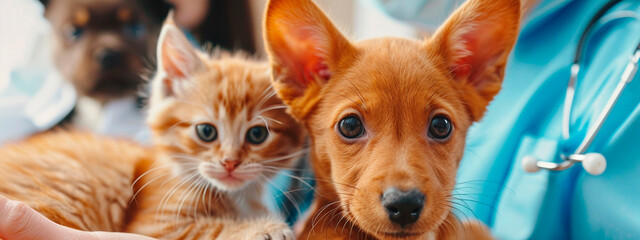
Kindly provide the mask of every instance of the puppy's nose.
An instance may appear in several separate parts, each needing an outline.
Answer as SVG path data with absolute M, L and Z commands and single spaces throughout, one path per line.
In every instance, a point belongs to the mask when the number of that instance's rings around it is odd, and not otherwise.
M 381 198 L 382 205 L 384 206 L 391 221 L 403 227 L 409 224 L 416 222 L 419 218 L 425 202 L 425 195 L 418 190 L 414 189 L 407 191 L 402 191 L 396 188 L 388 188 L 383 194 Z
M 121 52 L 111 49 L 106 49 L 99 51 L 96 55 L 97 61 L 103 69 L 108 70 L 112 69 L 120 65 L 121 63 L 123 54 Z
M 227 172 L 231 172 L 237 168 L 240 165 L 240 161 L 235 159 L 226 159 L 221 162 L 223 166 L 224 166 L 227 171 Z

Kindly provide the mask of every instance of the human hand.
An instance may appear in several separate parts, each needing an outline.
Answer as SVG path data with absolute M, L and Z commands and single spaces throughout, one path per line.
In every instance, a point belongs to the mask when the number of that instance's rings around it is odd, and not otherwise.
M 124 233 L 102 232 L 90 232 L 82 231 L 66 227 L 55 223 L 37 212 L 22 202 L 14 201 L 8 199 L 4 197 L 0 196 L 0 239 L 9 240 L 31 240 L 48 239 L 55 240 L 59 239 L 78 240 L 114 240 L 118 239 L 135 240 L 152 240 L 153 238 L 139 235 Z

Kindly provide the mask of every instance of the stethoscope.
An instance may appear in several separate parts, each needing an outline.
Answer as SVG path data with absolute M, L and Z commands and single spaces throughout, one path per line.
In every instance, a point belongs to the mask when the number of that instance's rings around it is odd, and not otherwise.
M 640 42 L 635 49 L 621 77 L 612 94 L 606 103 L 603 109 L 598 116 L 594 125 L 589 128 L 585 137 L 573 154 L 568 155 L 562 154 L 560 156 L 563 161 L 559 163 L 542 161 L 533 156 L 529 155 L 525 156 L 522 160 L 522 165 L 525 171 L 532 173 L 543 169 L 555 171 L 561 171 L 569 168 L 580 161 L 585 171 L 592 175 L 600 175 L 605 171 L 607 164 L 606 158 L 602 154 L 594 152 L 585 153 L 598 133 L 627 84 L 630 83 L 635 76 L 638 69 L 638 64 L 640 57 Z M 577 80 L 580 69 L 580 61 L 583 47 L 586 41 L 588 34 L 605 13 L 622 0 L 610 0 L 593 16 L 580 38 L 571 69 L 571 73 L 565 97 L 562 122 L 562 134 L 564 139 L 569 139 L 570 133 L 571 112 L 573 103 Z M 627 15 L 607 19 L 609 21 L 620 18 L 630 17 Z M 634 13 L 633 17 L 638 18 Z

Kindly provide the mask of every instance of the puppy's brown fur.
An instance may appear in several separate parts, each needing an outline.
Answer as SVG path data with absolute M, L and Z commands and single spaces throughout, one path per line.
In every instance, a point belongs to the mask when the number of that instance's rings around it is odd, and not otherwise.
M 71 81 L 80 94 L 100 100 L 105 100 L 134 94 L 141 80 L 140 76 L 144 71 L 146 58 L 153 48 L 159 26 L 151 21 L 140 7 L 137 1 L 125 0 L 52 0 L 47 3 L 45 15 L 52 24 L 55 33 L 54 56 L 55 64 L 65 78 Z
M 273 84 L 279 95 L 290 108 L 290 112 L 305 125 L 311 136 L 312 162 L 317 179 L 317 193 L 314 207 L 299 237 L 305 239 L 423 239 L 431 237 L 442 239 L 466 239 L 489 238 L 488 231 L 478 223 L 462 224 L 457 221 L 450 208 L 457 167 L 462 157 L 467 129 L 473 122 L 481 119 L 488 104 L 500 89 L 507 57 L 516 39 L 520 16 L 520 3 L 516 0 L 470 0 L 460 7 L 433 36 L 423 41 L 394 38 L 382 38 L 353 43 L 344 38 L 324 14 L 310 0 L 270 0 L 265 19 L 265 39 L 273 69 Z M 393 223 L 381 202 L 384 192 L 392 187 L 402 191 L 417 190 L 425 196 L 419 219 L 413 223 L 405 225 Z M 433 116 L 444 116 L 452 122 L 453 129 L 449 137 L 443 140 L 434 139 L 428 132 Z M 356 116 L 362 123 L 365 132 L 353 139 L 342 137 L 339 129 L 341 120 L 348 116 Z

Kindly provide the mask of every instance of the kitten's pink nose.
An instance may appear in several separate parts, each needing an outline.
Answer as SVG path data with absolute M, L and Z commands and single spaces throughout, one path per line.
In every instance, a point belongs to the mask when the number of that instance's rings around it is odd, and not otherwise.
M 222 161 L 222 164 L 229 173 L 236 169 L 240 164 L 240 161 L 236 159 L 226 159 Z

